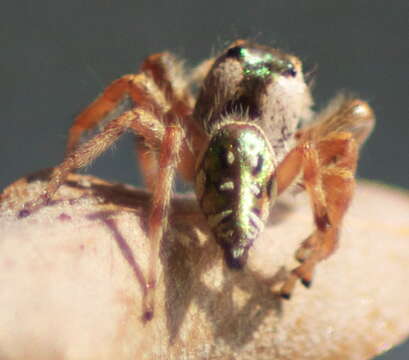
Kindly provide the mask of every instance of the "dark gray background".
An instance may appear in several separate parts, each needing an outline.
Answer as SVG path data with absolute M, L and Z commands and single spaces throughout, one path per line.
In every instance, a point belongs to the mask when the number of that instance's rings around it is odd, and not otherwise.
M 313 1 L 278 0 L 226 1 L 140 1 L 136 0 L 32 1 L 2 2 L 0 17 L 1 64 L 0 75 L 0 189 L 26 173 L 57 164 L 62 159 L 66 134 L 74 115 L 95 98 L 109 82 L 123 74 L 136 71 L 138 65 L 147 54 L 169 49 L 187 59 L 188 64 L 193 65 L 238 37 L 249 38 L 290 51 L 302 58 L 307 69 L 317 65 L 316 85 L 314 91 L 317 107 L 322 106 L 341 89 L 348 89 L 371 103 L 377 115 L 377 128 L 363 151 L 359 169 L 359 176 L 409 188 L 409 169 L 408 69 L 409 51 L 407 34 L 409 8 L 407 0 L 382 1 L 373 0 Z M 104 178 L 142 185 L 135 169 L 130 138 L 126 137 L 115 149 L 97 161 L 89 171 Z M 381 359 L 409 359 L 409 349 L 408 345 L 396 349 Z

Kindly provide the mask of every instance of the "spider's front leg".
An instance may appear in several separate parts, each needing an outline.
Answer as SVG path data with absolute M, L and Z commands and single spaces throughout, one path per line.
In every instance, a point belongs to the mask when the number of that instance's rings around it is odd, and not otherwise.
M 24 209 L 19 213 L 22 218 L 49 201 L 64 181 L 69 173 L 76 169 L 86 166 L 111 146 L 127 129 L 131 129 L 144 139 L 146 145 L 153 149 L 159 149 L 159 160 L 160 168 L 152 197 L 152 203 L 148 223 L 148 235 L 151 246 L 150 258 L 147 279 L 142 285 L 144 289 L 144 319 L 149 320 L 153 317 L 154 301 L 154 290 L 157 276 L 156 272 L 159 253 L 159 247 L 165 228 L 175 170 L 178 163 L 178 156 L 183 143 L 183 129 L 177 124 L 165 126 L 151 113 L 142 109 L 136 109 L 126 112 L 109 123 L 103 131 L 68 155 L 62 163 L 54 168 L 46 188 L 38 199 L 31 203 L 26 204 Z
M 180 148 L 183 147 L 183 160 L 179 169 L 184 177 L 191 179 L 194 168 L 194 157 L 191 144 L 183 141 L 184 131 L 178 123 L 179 119 L 184 122 L 184 126 L 191 135 L 192 142 L 201 144 L 201 134 L 196 128 L 190 117 L 192 103 L 193 101 L 177 61 L 170 53 L 161 53 L 150 56 L 146 59 L 139 74 L 133 75 L 125 75 L 108 86 L 102 94 L 82 112 L 77 116 L 69 132 L 65 161 L 53 169 L 49 182 L 39 198 L 26 204 L 19 214 L 23 218 L 49 201 L 64 181 L 69 173 L 76 169 L 86 166 L 111 146 L 129 128 L 144 141 L 140 143 L 141 150 L 139 155 L 142 170 L 153 193 L 151 209 L 148 222 L 148 235 L 151 246 L 150 260 L 147 278 L 142 284 L 144 291 L 144 319 L 148 320 L 152 318 L 154 305 L 154 290 L 157 276 L 156 272 L 159 247 L 166 225 L 166 221 L 175 169 L 177 165 Z M 132 98 L 133 109 L 126 111 L 121 115 L 110 121 L 100 133 L 82 145 L 78 146 L 81 135 L 86 131 L 94 128 L 103 121 L 111 112 L 116 110 L 126 97 Z
M 373 113 L 367 104 L 358 100 L 345 99 L 337 105 L 335 110 L 326 117 L 301 133 L 299 144 L 291 151 L 277 168 L 276 175 L 279 193 L 285 190 L 292 181 L 302 172 L 303 184 L 311 199 L 316 230 L 304 241 L 296 253 L 296 258 L 302 263 L 291 272 L 281 289 L 281 294 L 285 299 L 290 297 L 298 277 L 305 286 L 309 286 L 312 280 L 315 267 L 318 263 L 332 254 L 337 247 L 342 221 L 352 199 L 355 183 L 354 176 L 358 158 L 358 146 L 364 142 L 372 129 L 374 122 Z
M 151 247 L 149 261 L 149 265 L 144 302 L 144 309 L 143 320 L 148 321 L 152 319 L 154 310 L 154 289 L 156 285 L 157 275 L 157 264 L 159 256 L 160 243 L 167 225 L 167 216 L 174 178 L 175 173 L 179 160 L 179 154 L 183 144 L 183 129 L 177 125 L 169 125 L 166 129 L 160 149 L 159 160 L 159 171 L 157 175 L 157 181 L 152 195 L 151 208 L 148 223 L 148 235 Z
M 190 119 L 193 103 L 193 98 L 190 92 L 188 80 L 185 76 L 180 61 L 170 53 L 164 52 L 149 56 L 142 64 L 140 73 L 125 75 L 114 81 L 104 90 L 102 94 L 77 116 L 69 131 L 66 149 L 66 154 L 70 154 L 77 146 L 83 133 L 92 129 L 99 125 L 115 111 L 119 109 L 124 104 L 129 106 L 147 109 L 159 118 L 163 119 L 167 123 L 172 123 L 173 119 L 183 119 L 184 125 L 191 132 L 197 132 L 195 125 Z M 157 154 L 153 152 L 142 142 L 137 142 L 135 148 L 140 167 L 144 176 L 147 187 L 153 192 L 159 168 Z M 123 100 L 131 100 L 129 105 Z
M 134 106 L 147 109 L 157 117 L 161 115 L 169 109 L 169 105 L 162 92 L 148 74 L 141 72 L 142 73 L 125 75 L 111 83 L 97 99 L 96 99 L 76 117 L 69 131 L 66 147 L 66 154 L 68 155 L 76 149 L 83 133 L 92 129 L 101 123 L 110 112 L 114 111 L 127 96 L 131 98 Z
M 31 202 L 25 204 L 19 215 L 21 218 L 27 216 L 38 208 L 50 201 L 57 190 L 65 180 L 68 174 L 74 170 L 87 166 L 89 164 L 115 143 L 124 132 L 129 129 L 133 130 L 145 139 L 153 147 L 159 148 L 165 132 L 165 127 L 151 112 L 138 108 L 126 112 L 109 123 L 102 132 L 98 134 L 72 152 L 65 156 L 64 161 L 53 169 L 49 182 L 38 198 Z

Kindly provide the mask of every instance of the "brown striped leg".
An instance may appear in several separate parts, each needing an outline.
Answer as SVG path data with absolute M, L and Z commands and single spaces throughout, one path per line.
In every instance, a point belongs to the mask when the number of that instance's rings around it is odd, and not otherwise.
M 184 117 L 191 113 L 194 105 L 194 100 L 190 92 L 188 82 L 181 63 L 175 56 L 167 52 L 150 55 L 142 65 L 141 70 L 149 75 L 155 82 L 159 89 L 164 93 L 166 98 L 172 106 L 172 113 L 179 118 Z
M 336 248 L 342 221 L 353 195 L 355 182 L 354 177 L 358 155 L 358 149 L 365 141 L 373 129 L 375 122 L 374 113 L 368 104 L 361 100 L 342 95 L 334 99 L 324 111 L 318 116 L 316 121 L 309 126 L 300 130 L 297 136 L 299 140 L 299 145 L 289 153 L 279 166 L 276 172 L 279 194 L 283 191 L 292 183 L 299 173 L 303 173 L 304 185 L 311 198 L 316 229 L 302 244 L 296 253 L 296 257 L 302 264 L 293 270 L 281 290 L 282 296 L 288 298 L 291 294 L 298 277 L 307 287 L 311 282 L 316 264 L 330 255 Z
M 303 173 L 303 181 L 311 200 L 316 228 L 315 232 L 305 241 L 297 251 L 296 257 L 302 261 L 301 265 L 294 269 L 282 287 L 281 292 L 282 296 L 286 298 L 290 297 L 297 279 L 300 278 L 304 286 L 309 286 L 312 280 L 314 269 L 317 263 L 331 255 L 337 245 L 342 219 L 349 205 L 353 192 L 355 182 L 354 175 L 357 159 L 357 147 L 355 141 L 349 133 L 332 133 L 316 144 L 310 143 L 305 143 L 294 149 L 280 165 L 277 171 L 277 178 L 279 191 L 283 191 L 286 184 L 291 183 L 290 179 L 294 179 L 301 169 Z M 326 149 L 331 149 L 333 161 L 329 161 L 328 154 L 320 153 Z M 327 161 L 321 161 L 321 159 L 327 159 Z
M 193 110 L 194 101 L 190 91 L 190 84 L 179 61 L 171 54 L 167 52 L 163 52 L 149 56 L 142 65 L 141 70 L 154 80 L 155 83 L 165 96 L 169 103 L 170 109 L 165 117 L 165 123 L 172 124 L 178 121 L 182 121 L 187 134 L 189 134 L 189 145 L 184 142 L 182 151 L 184 155 L 184 160 L 179 169 L 181 176 L 188 181 L 192 181 L 194 176 L 195 160 L 195 155 L 193 149 L 200 149 L 202 146 L 206 137 L 203 131 L 192 118 L 191 114 Z M 156 171 L 159 167 L 158 163 L 157 154 L 147 151 L 146 147 L 142 144 L 135 147 L 140 166 L 145 177 L 145 182 L 149 189 L 153 189 L 152 184 L 156 183 Z
M 125 97 L 129 96 L 137 107 L 148 109 L 157 116 L 169 110 L 169 105 L 162 92 L 148 75 L 144 73 L 134 75 L 126 75 L 116 80 L 106 88 L 102 94 L 83 111 L 76 117 L 73 124 L 70 128 L 66 148 L 66 155 L 74 150 L 79 143 L 81 135 L 86 131 L 95 128 L 109 113 L 117 108 Z
M 167 127 L 160 150 L 159 163 L 159 168 L 152 198 L 151 210 L 148 222 L 148 235 L 151 247 L 148 274 L 146 288 L 146 296 L 144 300 L 144 321 L 152 320 L 154 309 L 154 304 L 155 288 L 157 280 L 157 267 L 160 245 L 167 223 L 166 223 L 175 171 L 179 160 L 179 152 L 182 146 L 183 132 L 182 128 L 176 125 L 172 125 Z
M 37 208 L 51 199 L 60 186 L 65 180 L 68 174 L 74 170 L 86 166 L 110 147 L 128 129 L 132 129 L 145 139 L 146 142 L 153 146 L 159 147 L 161 143 L 164 132 L 164 126 L 156 118 L 153 114 L 142 109 L 136 109 L 126 112 L 112 121 L 105 127 L 103 131 L 82 145 L 76 150 L 66 156 L 64 160 L 61 164 L 54 168 L 46 188 L 37 200 L 26 204 L 19 215 L 23 217 L 28 215 Z
M 375 117 L 371 108 L 366 102 L 359 99 L 352 98 L 341 94 L 331 101 L 327 107 L 318 115 L 316 120 L 310 125 L 300 130 L 297 135 L 301 141 L 316 141 L 321 139 L 333 132 L 346 132 L 350 133 L 357 143 L 359 147 L 363 145 L 373 129 L 375 124 Z
M 340 143 L 344 143 L 344 147 L 339 155 L 339 160 L 334 163 L 323 167 L 321 171 L 321 182 L 320 187 L 325 195 L 326 205 L 326 210 L 325 217 L 322 217 L 315 212 L 314 217 L 317 229 L 313 235 L 303 243 L 297 253 L 298 258 L 302 260 L 302 264 L 293 271 L 291 276 L 283 286 L 282 293 L 284 297 L 288 297 L 291 293 L 295 283 L 296 278 L 300 278 L 305 286 L 309 286 L 312 280 L 314 269 L 317 263 L 331 255 L 336 248 L 343 218 L 348 208 L 353 195 L 355 184 L 354 174 L 357 160 L 357 143 L 350 137 L 348 141 L 341 132 L 340 137 Z M 336 142 L 335 135 L 333 141 Z M 339 147 L 338 143 L 335 147 Z M 314 197 L 312 201 L 314 204 Z

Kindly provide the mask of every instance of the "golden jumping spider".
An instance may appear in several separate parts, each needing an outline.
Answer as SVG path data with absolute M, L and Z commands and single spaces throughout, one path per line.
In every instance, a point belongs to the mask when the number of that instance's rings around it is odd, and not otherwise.
M 26 205 L 19 216 L 26 216 L 36 207 L 50 200 L 71 171 L 85 166 L 110 147 L 125 131 L 132 130 L 140 140 L 136 150 L 147 185 L 153 194 L 148 226 L 148 234 L 151 244 L 149 269 L 146 283 L 145 320 L 153 316 L 154 294 L 159 247 L 165 230 L 172 185 L 177 170 L 186 181 L 194 183 L 198 203 L 216 240 L 223 249 L 226 263 L 230 268 L 241 269 L 246 263 L 249 250 L 263 228 L 266 219 L 277 198 L 294 183 L 300 183 L 310 197 L 316 230 L 302 243 L 295 256 L 302 263 L 290 272 L 281 289 L 282 296 L 289 299 L 298 278 L 308 287 L 311 282 L 316 264 L 330 255 L 337 246 L 342 220 L 352 198 L 355 181 L 354 176 L 360 147 L 368 136 L 374 125 L 374 114 L 366 102 L 345 96 L 340 97 L 317 117 L 311 112 L 312 101 L 309 89 L 304 80 L 301 62 L 298 58 L 275 49 L 239 39 L 219 55 L 202 63 L 189 74 L 185 74 L 180 62 L 168 52 L 151 55 L 144 62 L 139 73 L 126 75 L 116 80 L 91 104 L 77 116 L 69 132 L 66 157 L 62 163 L 54 168 L 50 181 L 39 199 Z M 82 133 L 95 127 L 122 103 L 126 98 L 131 100 L 132 106 L 109 122 L 95 137 L 78 146 Z M 191 89 L 193 82 L 200 87 L 199 96 L 194 96 Z

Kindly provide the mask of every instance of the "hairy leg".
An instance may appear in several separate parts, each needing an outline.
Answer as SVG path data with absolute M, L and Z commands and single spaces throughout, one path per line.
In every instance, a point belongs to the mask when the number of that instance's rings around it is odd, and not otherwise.
M 159 122 L 153 114 L 142 109 L 137 109 L 128 111 L 110 122 L 104 129 L 104 130 L 72 152 L 66 156 L 63 162 L 54 168 L 47 186 L 38 199 L 25 205 L 23 210 L 20 212 L 20 216 L 26 216 L 43 204 L 49 201 L 60 186 L 65 180 L 68 174 L 74 170 L 88 165 L 111 146 L 128 129 L 132 129 L 140 135 L 144 137 L 145 141 L 153 147 L 159 148 L 165 131 L 164 125 Z
M 294 156 L 287 157 L 280 165 L 277 171 L 278 188 L 282 191 L 283 187 L 280 179 L 296 176 L 301 169 L 303 173 L 303 182 L 307 192 L 310 196 L 316 230 L 303 243 L 296 253 L 297 259 L 303 263 L 292 271 L 281 289 L 281 295 L 286 298 L 290 297 L 298 277 L 305 286 L 309 286 L 312 280 L 314 269 L 317 263 L 329 256 L 336 248 L 338 241 L 338 237 L 343 217 L 351 200 L 355 183 L 354 174 L 357 158 L 357 149 L 356 144 L 349 133 L 333 133 L 330 140 L 336 148 L 343 148 L 338 155 L 341 161 L 333 164 L 324 166 L 320 161 L 320 154 L 318 149 L 321 144 L 306 143 L 293 150 Z M 291 164 L 287 161 L 293 161 L 297 154 L 297 163 Z
M 194 100 L 191 94 L 188 80 L 181 62 L 173 54 L 166 52 L 150 55 L 142 65 L 141 70 L 152 78 L 157 86 L 164 94 L 172 109 L 171 112 L 175 116 L 179 118 L 183 118 L 191 113 L 194 105 Z
M 163 94 L 152 79 L 146 73 L 141 73 L 136 75 L 126 75 L 116 80 L 106 88 L 102 94 L 75 118 L 74 122 L 69 131 L 66 149 L 67 155 L 73 151 L 77 146 L 83 133 L 94 128 L 105 119 L 108 114 L 116 109 L 125 98 L 129 96 L 134 104 L 139 108 L 143 108 L 148 110 L 159 116 L 168 110 L 169 106 Z
M 297 135 L 301 141 L 311 140 L 315 141 L 324 137 L 332 132 L 349 132 L 355 140 L 360 148 L 373 130 L 375 123 L 375 116 L 370 106 L 364 101 L 341 94 L 334 98 L 323 111 L 319 113 L 315 121 L 310 125 L 300 130 Z
M 110 113 L 118 108 L 123 100 L 128 97 L 132 100 L 133 106 L 151 111 L 166 124 L 172 124 L 178 119 L 185 121 L 184 125 L 191 134 L 193 141 L 200 143 L 203 135 L 190 118 L 193 104 L 193 100 L 181 64 L 172 54 L 165 52 L 152 55 L 145 60 L 141 68 L 141 73 L 134 75 L 125 75 L 108 86 L 102 94 L 81 113 L 77 116 L 70 130 L 66 150 L 67 155 L 71 153 L 79 143 L 81 136 L 85 131 L 90 130 L 102 122 Z M 144 144 L 139 143 L 135 147 L 138 160 L 148 188 L 152 191 L 158 168 L 158 155 Z M 188 164 L 184 169 L 193 168 L 194 164 Z M 186 171 L 182 171 L 185 178 L 190 178 L 191 174 L 185 175 Z
M 177 125 L 172 125 L 167 127 L 160 150 L 159 161 L 159 170 L 153 194 L 150 214 L 148 222 L 148 236 L 150 241 L 151 247 L 148 273 L 146 287 L 146 292 L 147 296 L 144 300 L 144 321 L 152 320 L 154 309 L 154 289 L 156 285 L 157 277 L 157 264 L 159 257 L 160 244 L 166 229 L 169 206 L 175 174 L 175 170 L 179 161 L 179 153 L 182 147 L 183 137 L 183 129 Z
M 286 298 L 290 297 L 298 277 L 305 286 L 309 286 L 312 280 L 314 269 L 317 263 L 331 255 L 337 246 L 339 234 L 343 218 L 352 198 L 355 182 L 354 177 L 358 156 L 358 146 L 363 143 L 373 127 L 374 121 L 373 113 L 367 104 L 358 100 L 346 99 L 339 103 L 338 107 L 302 133 L 300 144 L 290 152 L 279 166 L 276 172 L 279 193 L 285 190 L 301 172 L 303 176 L 303 183 L 311 199 L 316 229 L 302 244 L 296 253 L 296 257 L 302 264 L 292 271 L 281 290 L 282 296 Z
M 159 168 L 152 197 L 152 203 L 148 223 L 148 236 L 151 246 L 148 274 L 147 281 L 141 284 L 145 287 L 144 310 L 143 318 L 147 321 L 153 317 L 154 305 L 154 291 L 157 275 L 157 263 L 159 256 L 159 248 L 166 226 L 166 222 L 175 170 L 179 160 L 179 153 L 183 143 L 183 130 L 178 124 L 165 126 L 152 114 L 142 109 L 135 109 L 125 113 L 110 122 L 103 131 L 79 147 L 67 156 L 63 162 L 53 170 L 50 180 L 40 198 L 26 205 L 24 210 L 20 211 L 20 216 L 24 217 L 43 204 L 49 201 L 64 181 L 69 173 L 76 169 L 87 165 L 109 148 L 127 129 L 131 129 L 144 138 L 146 145 L 159 151 Z
M 166 54 L 157 54 L 147 59 L 143 65 L 141 74 L 124 76 L 113 83 L 87 108 L 77 117 L 70 131 L 66 158 L 53 170 L 49 183 L 39 199 L 26 205 L 19 215 L 24 217 L 44 203 L 49 201 L 70 172 L 90 163 L 113 144 L 128 129 L 133 130 L 137 136 L 144 140 L 140 147 L 143 151 L 141 166 L 143 171 L 151 170 L 149 177 L 153 192 L 151 208 L 148 223 L 148 235 L 151 245 L 150 260 L 146 283 L 142 284 L 145 288 L 144 309 L 144 320 L 152 319 L 154 308 L 154 291 L 157 274 L 157 265 L 160 244 L 165 230 L 172 185 L 176 168 L 180 163 L 180 170 L 185 178 L 192 180 L 194 176 L 194 145 L 184 140 L 184 129 L 178 124 L 178 120 L 184 121 L 184 126 L 190 133 L 190 140 L 202 144 L 203 135 L 190 118 L 191 109 L 189 96 L 176 80 L 175 76 L 169 67 L 172 59 Z M 125 96 L 129 96 L 135 104 L 134 108 L 111 120 L 101 132 L 82 145 L 77 147 L 80 136 L 85 131 L 91 129 L 103 121 L 107 114 L 116 109 Z M 179 153 L 183 154 L 183 161 L 179 162 Z
M 168 125 L 180 121 L 189 139 L 189 143 L 184 141 L 182 145 L 183 159 L 178 169 L 183 178 L 188 181 L 193 181 L 196 155 L 195 149 L 201 149 L 205 140 L 206 136 L 198 124 L 193 119 L 191 115 L 193 110 L 194 102 L 190 89 L 190 79 L 186 76 L 181 62 L 174 56 L 168 52 L 164 52 L 149 56 L 142 65 L 141 70 L 154 80 L 155 83 L 165 96 L 169 104 L 169 110 L 164 116 L 164 120 Z M 145 177 L 145 183 L 149 189 L 153 189 L 153 185 L 156 181 L 156 171 L 159 167 L 158 158 L 158 154 L 150 153 L 144 144 L 137 144 L 135 148 L 139 162 Z

